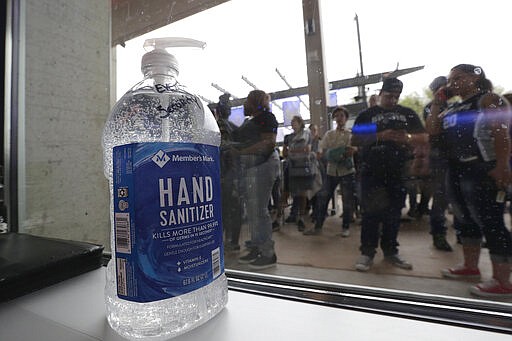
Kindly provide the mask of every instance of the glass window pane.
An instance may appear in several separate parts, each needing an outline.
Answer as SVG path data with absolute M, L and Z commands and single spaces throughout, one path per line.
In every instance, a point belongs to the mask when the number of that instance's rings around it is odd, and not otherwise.
M 448 75 L 452 67 L 461 63 L 471 63 L 482 67 L 498 93 L 512 93 L 509 77 L 512 68 L 502 36 L 509 28 L 509 13 L 499 10 L 501 2 L 466 1 L 464 5 L 436 0 L 423 4 L 407 1 L 322 1 L 318 20 L 304 20 L 302 1 L 296 0 L 231 0 L 127 41 L 123 45 L 109 46 L 110 12 L 108 2 L 62 2 L 56 20 L 36 1 L 26 1 L 21 14 L 24 25 L 20 55 L 18 139 L 9 146 L 18 159 L 16 200 L 20 232 L 105 244 L 109 250 L 109 212 L 108 185 L 103 173 L 101 139 L 103 125 L 115 101 L 141 79 L 140 66 L 144 40 L 150 37 L 181 36 L 207 41 L 206 50 L 176 49 L 175 54 L 180 63 L 180 81 L 215 107 L 224 91 L 230 92 L 232 104 L 230 120 L 237 126 L 244 125 L 243 99 L 256 88 L 272 94 L 269 108 L 275 116 L 275 141 L 279 157 L 271 151 L 265 154 L 265 162 L 274 157 L 275 161 L 263 174 L 249 167 L 250 160 L 238 161 L 245 168 L 231 173 L 232 197 L 224 196 L 224 201 L 239 204 L 232 213 L 241 223 L 228 226 L 229 217 L 224 215 L 227 269 L 347 284 L 474 299 L 468 291 L 471 283 L 443 278 L 440 270 L 462 261 L 462 252 L 453 223 L 453 210 L 444 211 L 447 226 L 446 239 L 453 251 L 438 250 L 434 245 L 428 213 L 432 208 L 432 199 L 421 202 L 428 182 L 415 178 L 407 179 L 408 200 L 403 200 L 398 238 L 400 254 L 413 265 L 413 270 L 395 267 L 385 261 L 379 247 L 370 272 L 356 271 L 355 265 L 360 256 L 361 210 L 354 212 L 347 231 L 342 229 L 344 209 L 341 186 L 332 185 L 333 197 L 327 197 L 326 217 L 321 233 L 303 234 L 315 227 L 313 209 L 319 206 L 316 195 L 328 180 L 320 175 L 321 183 L 291 181 L 290 174 L 293 150 L 311 151 L 311 132 L 291 137 L 299 115 L 307 130 L 316 117 L 310 113 L 321 105 L 328 120 L 318 133 L 320 137 L 344 123 L 332 118 L 333 107 L 342 105 L 348 109 L 347 129 L 351 129 L 357 116 L 371 95 L 378 95 L 384 77 L 397 70 L 403 83 L 400 104 L 413 108 L 421 117 L 424 106 L 433 98 L 429 86 L 434 78 Z M 327 87 L 325 105 L 308 96 L 308 65 L 319 61 L 321 54 Z M 482 279 L 492 278 L 492 268 L 488 248 L 483 247 L 479 262 Z M 305 34 L 323 36 L 323 53 L 305 49 Z M 252 258 L 240 259 L 250 254 L 254 242 L 267 242 Z M 504 215 L 506 227 L 510 230 L 509 200 Z M 327 158 L 327 148 L 320 143 L 321 157 Z M 296 161 L 308 165 L 315 161 L 298 157 Z M 367 77 L 368 83 L 358 88 L 360 77 Z M 266 257 L 260 264 L 251 264 L 256 258 Z M 268 227 L 265 235 L 260 229 L 264 223 Z M 68 13 L 87 13 L 79 18 Z M 509 305 L 512 300 L 499 300 Z
M 503 92 L 510 87 L 505 76 L 510 68 L 503 54 L 490 54 L 476 43 L 485 36 L 491 47 L 500 49 L 500 32 L 505 30 L 506 14 L 499 14 L 489 5 L 477 13 L 467 6 L 434 2 L 419 9 L 416 4 L 404 1 L 381 2 L 377 1 L 326 1 L 321 2 L 321 24 L 315 23 L 322 31 L 326 79 L 331 85 L 329 105 L 355 105 L 379 93 L 382 77 L 393 71 L 418 67 L 416 71 L 404 71 L 400 78 L 403 82 L 402 105 L 410 106 L 420 114 L 432 95 L 427 87 L 435 77 L 447 74 L 455 64 L 470 62 L 481 65 L 495 85 L 497 92 Z M 272 235 L 278 266 L 264 271 L 271 274 L 470 298 L 468 284 L 442 278 L 440 270 L 462 261 L 462 248 L 457 239 L 451 210 L 446 211 L 447 225 L 446 238 L 453 252 L 439 250 L 434 247 L 427 210 L 432 206 L 431 198 L 421 213 L 410 206 L 419 206 L 424 182 L 417 179 L 407 183 L 410 198 L 416 190 L 416 204 L 410 199 L 404 201 L 399 236 L 400 254 L 414 266 L 412 270 L 397 268 L 384 261 L 379 249 L 370 273 L 356 272 L 354 266 L 359 256 L 361 225 L 360 211 L 354 214 L 349 236 L 342 236 L 343 204 L 341 187 L 334 189 L 334 201 L 329 202 L 322 235 L 306 236 L 297 224 L 298 217 L 293 202 L 301 201 L 289 193 L 286 200 L 281 199 L 290 185 L 284 171 L 283 143 L 286 135 L 293 132 L 290 122 L 294 115 L 302 116 L 307 126 L 310 122 L 309 97 L 276 98 L 270 105 L 280 126 L 276 138 L 281 154 L 281 170 L 269 198 L 268 207 L 275 231 Z M 301 1 L 264 2 L 231 1 L 127 42 L 125 47 L 118 47 L 118 70 L 136 70 L 143 40 L 153 36 L 185 35 L 206 41 L 208 45 L 203 53 L 175 52 L 183 55 L 180 80 L 215 104 L 224 90 L 229 92 L 234 100 L 245 96 L 256 87 L 271 93 L 307 85 L 307 57 L 304 47 L 304 24 Z M 256 271 L 238 260 L 248 253 L 255 232 L 250 230 L 252 206 L 257 199 L 256 193 L 238 188 L 242 206 L 242 224 L 238 238 L 231 246 L 229 240 L 237 237 L 227 234 L 226 264 L 228 268 L 246 271 Z M 369 82 L 363 89 L 355 86 L 332 89 L 332 83 L 360 76 L 380 75 L 377 81 Z M 491 277 L 491 264 L 487 250 L 483 249 L 480 264 L 483 279 Z M 118 72 L 118 98 L 130 85 L 129 72 Z M 308 200 L 308 210 L 302 217 L 306 229 L 313 228 L 312 213 L 314 205 Z M 244 110 L 238 106 L 231 109 L 231 121 L 241 126 Z M 360 109 L 353 109 L 346 125 L 350 130 Z M 490 17 L 496 26 L 469 24 Z M 263 186 L 262 179 L 258 178 L 252 187 Z M 466 48 L 460 46 L 473 47 L 469 61 Z M 337 121 L 329 121 L 329 127 L 336 128 Z M 204 23 L 209 23 L 206 31 L 202 29 Z M 246 173 L 242 181 L 250 182 Z M 510 220 L 506 214 L 507 225 L 510 229 Z M 281 193 L 280 199 L 271 194 Z M 284 213 L 278 213 L 283 206 Z

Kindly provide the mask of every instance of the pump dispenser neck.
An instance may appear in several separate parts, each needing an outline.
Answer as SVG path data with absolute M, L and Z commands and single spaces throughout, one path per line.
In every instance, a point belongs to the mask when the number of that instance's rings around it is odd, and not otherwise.
M 178 71 L 175 69 L 169 66 L 159 65 L 150 65 L 142 67 L 142 72 L 144 76 L 144 78 L 167 77 L 171 77 L 176 78 L 178 75 Z

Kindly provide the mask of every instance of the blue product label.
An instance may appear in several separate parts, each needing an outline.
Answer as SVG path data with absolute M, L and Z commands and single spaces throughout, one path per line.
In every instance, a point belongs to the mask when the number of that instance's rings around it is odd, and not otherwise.
M 219 148 L 214 146 L 190 143 L 135 143 L 116 147 L 113 151 L 114 211 L 114 230 L 115 230 L 117 290 L 119 298 L 137 302 L 150 302 L 175 297 L 202 287 L 210 283 L 224 272 L 222 241 Z

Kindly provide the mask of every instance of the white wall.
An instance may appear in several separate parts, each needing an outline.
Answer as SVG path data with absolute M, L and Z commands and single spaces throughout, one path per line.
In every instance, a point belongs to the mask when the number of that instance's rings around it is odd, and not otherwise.
M 24 122 L 20 122 L 23 141 L 20 145 L 25 168 L 20 168 L 20 232 L 24 232 L 67 239 L 96 242 L 108 246 L 109 222 L 108 186 L 102 170 L 101 134 L 103 125 L 110 110 L 110 0 L 25 0 L 23 8 L 24 24 L 25 72 L 25 99 Z

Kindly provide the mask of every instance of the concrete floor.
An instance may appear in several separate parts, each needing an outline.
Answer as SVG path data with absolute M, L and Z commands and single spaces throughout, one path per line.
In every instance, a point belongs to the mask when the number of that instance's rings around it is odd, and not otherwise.
M 341 238 L 341 220 L 339 212 L 327 218 L 322 235 L 316 236 L 304 236 L 297 228 L 295 224 L 284 224 L 279 231 L 273 233 L 278 263 L 276 267 L 259 271 L 267 274 L 340 283 L 424 293 L 470 299 L 478 299 L 469 293 L 468 287 L 474 283 L 441 278 L 440 270 L 459 263 L 462 259 L 461 245 L 457 244 L 453 228 L 449 229 L 447 238 L 454 250 L 453 252 L 439 251 L 433 247 L 429 229 L 429 219 L 425 216 L 420 219 L 411 219 L 405 214 L 408 209 L 404 208 L 401 229 L 399 234 L 400 254 L 413 264 L 413 270 L 406 270 L 395 268 L 382 260 L 382 254 L 379 250 L 374 260 L 374 265 L 370 271 L 363 273 L 355 270 L 354 264 L 359 255 L 360 221 L 351 224 L 351 235 L 347 238 Z M 237 258 L 247 252 L 243 249 L 239 252 L 226 253 L 225 258 L 226 268 L 251 272 L 247 265 L 237 264 Z M 480 268 L 483 279 L 491 278 L 491 266 L 487 250 L 483 248 L 480 260 Z M 245 225 L 242 229 L 241 244 L 250 237 Z M 512 299 L 502 299 L 495 302 L 512 303 Z M 510 221 L 507 216 L 507 222 L 510 227 Z M 451 222 L 451 215 L 446 216 Z M 312 222 L 306 225 L 312 226 Z

